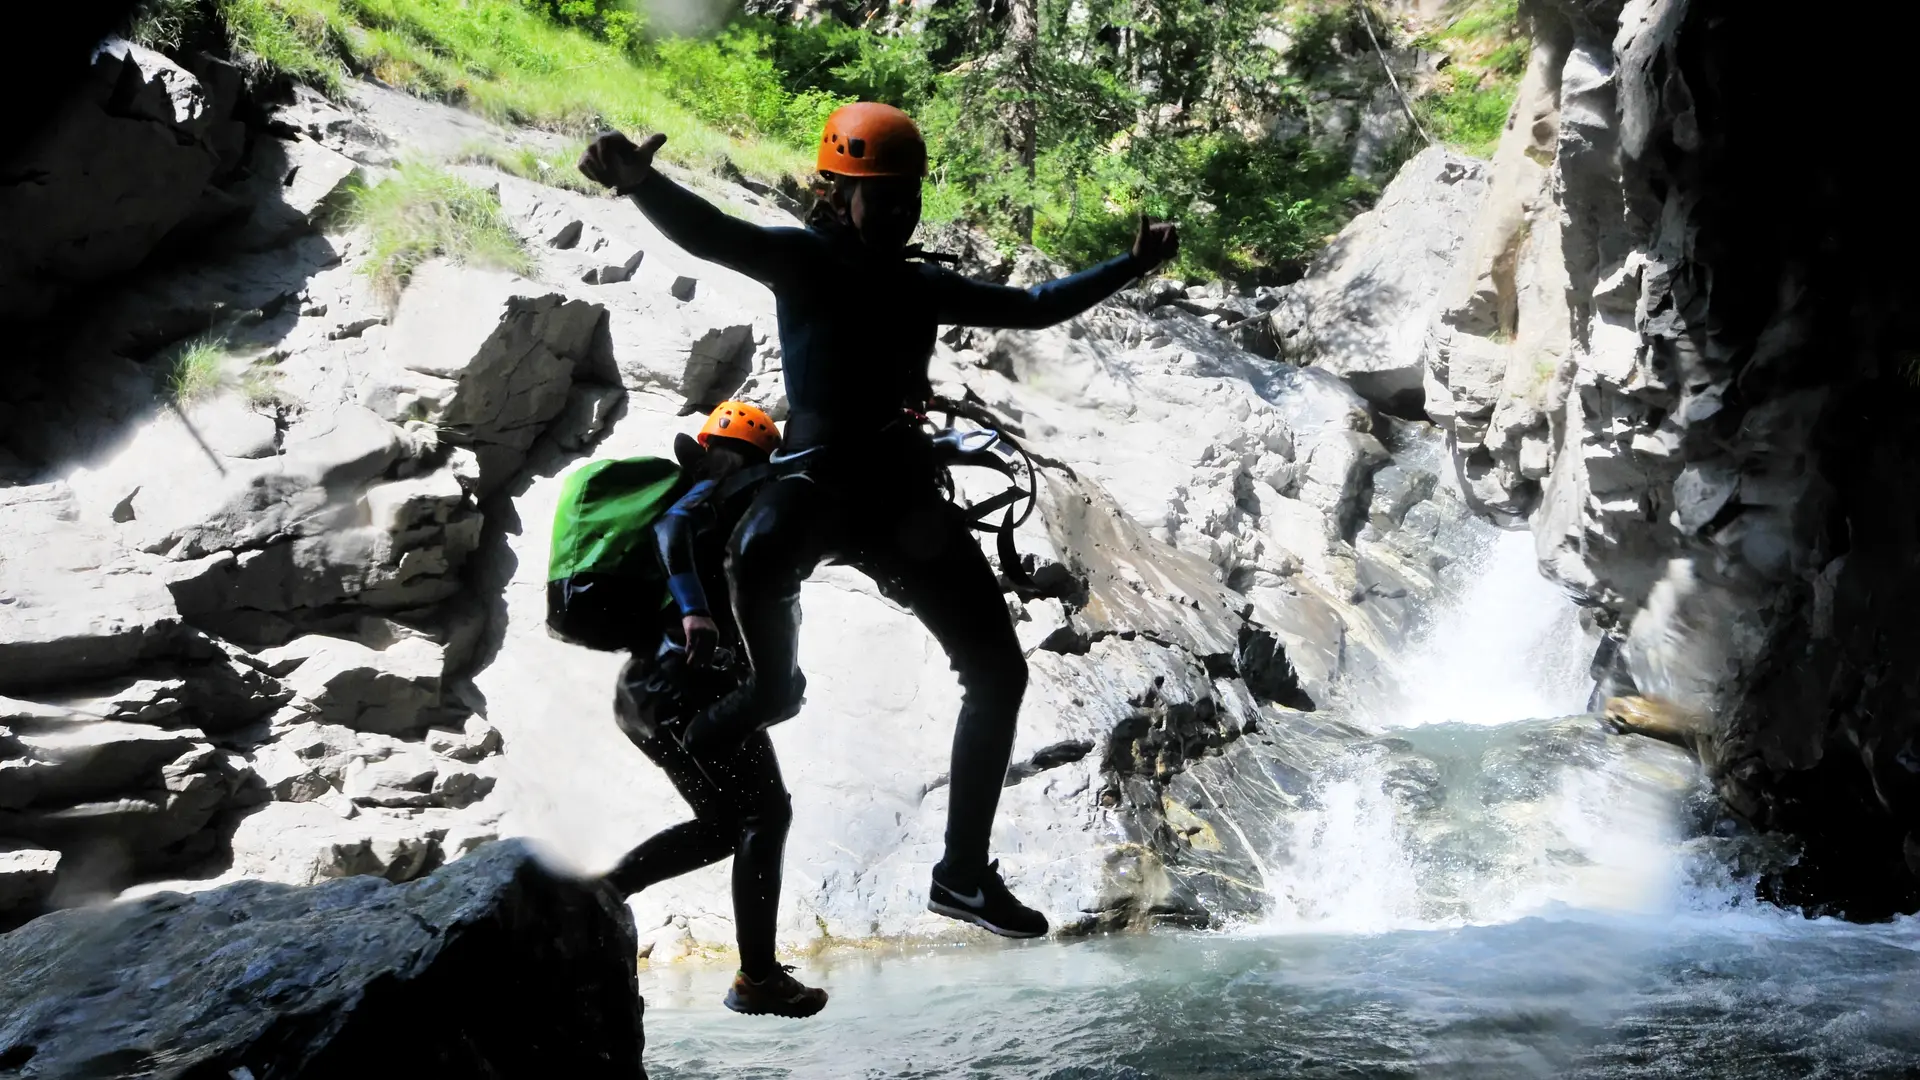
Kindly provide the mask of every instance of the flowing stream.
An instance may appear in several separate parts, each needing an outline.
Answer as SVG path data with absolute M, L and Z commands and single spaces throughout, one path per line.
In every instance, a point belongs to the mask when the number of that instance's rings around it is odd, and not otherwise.
M 1536 572 L 1530 537 L 1489 531 L 1461 586 L 1391 673 L 1396 687 L 1357 696 L 1352 720 L 1375 732 L 1320 777 L 1272 861 L 1279 881 L 1265 917 L 1226 931 L 1161 933 L 841 955 L 809 960 L 804 974 L 835 994 L 826 1013 L 802 1023 L 736 1017 L 718 1006 L 731 971 L 675 964 L 645 972 L 651 1074 L 658 1078 L 1043 1078 L 1047 1080 L 1194 1080 L 1223 1077 L 1920 1077 L 1920 921 L 1871 926 L 1807 920 L 1753 903 L 1693 762 L 1672 747 L 1608 733 L 1585 718 L 1590 650 L 1570 602 Z

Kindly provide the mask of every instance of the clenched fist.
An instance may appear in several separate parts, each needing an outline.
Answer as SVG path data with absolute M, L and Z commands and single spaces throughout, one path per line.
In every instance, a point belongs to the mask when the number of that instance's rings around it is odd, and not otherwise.
M 620 190 L 625 190 L 641 182 L 653 173 L 653 158 L 667 138 L 663 133 L 655 133 L 636 144 L 618 131 L 608 131 L 595 138 L 583 153 L 577 165 L 580 172 L 590 180 Z

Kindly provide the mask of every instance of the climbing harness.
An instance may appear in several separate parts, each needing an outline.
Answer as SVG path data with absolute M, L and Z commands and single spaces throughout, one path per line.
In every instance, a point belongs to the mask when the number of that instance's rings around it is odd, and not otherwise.
M 936 423 L 922 412 L 908 413 L 928 428 L 940 468 L 939 481 L 943 496 L 961 510 L 973 531 L 997 534 L 996 551 L 1003 574 L 1023 598 L 1038 591 L 1014 545 L 1013 534 L 1031 516 L 1037 504 L 1037 467 L 1027 451 L 988 410 L 974 402 L 942 402 L 934 411 L 944 413 L 944 423 Z M 997 494 L 976 502 L 963 502 L 951 472 L 956 467 L 984 468 L 1005 477 L 1011 485 Z M 959 426 L 964 419 L 971 427 Z

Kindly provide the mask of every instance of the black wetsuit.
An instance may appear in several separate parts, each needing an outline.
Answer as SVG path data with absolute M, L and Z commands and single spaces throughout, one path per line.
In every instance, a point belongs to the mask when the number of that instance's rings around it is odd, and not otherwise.
M 764 732 L 755 733 L 731 757 L 697 764 L 674 736 L 674 730 L 746 678 L 745 660 L 712 668 L 688 668 L 683 652 L 658 647 L 670 637 L 678 638 L 683 615 L 708 614 L 720 629 L 720 646 L 739 656 L 741 651 L 734 622 L 725 604 L 709 607 L 708 594 L 725 596 L 724 553 L 727 538 L 754 496 L 751 486 L 732 491 L 705 480 L 695 485 L 655 526 L 656 540 L 676 603 L 664 610 L 638 642 L 620 677 L 615 712 L 623 732 L 666 774 L 695 813 L 694 819 L 669 827 L 632 849 L 608 877 L 626 895 L 732 856 L 734 916 L 742 970 L 757 980 L 777 970 L 774 943 L 784 844 L 791 818 L 790 805 L 771 742 Z
M 930 391 L 928 367 L 940 324 L 1029 329 L 1052 325 L 1084 312 L 1151 267 L 1128 254 L 1072 276 L 1024 289 L 980 283 L 936 265 L 871 252 L 847 229 L 763 228 L 731 217 L 657 173 L 627 192 L 653 223 L 688 252 L 767 283 L 775 294 L 790 415 L 784 440 L 787 453 L 804 452 L 802 473 L 767 484 L 733 536 L 727 567 L 731 594 L 754 674 L 749 682 L 699 721 L 694 734 L 710 729 L 723 743 L 793 713 L 803 685 L 797 665 L 799 584 L 825 559 L 857 566 L 913 611 L 945 650 L 963 688 L 964 701 L 955 733 L 944 871 L 962 884 L 987 865 L 989 835 L 1014 740 L 1027 669 L 995 576 L 961 514 L 941 497 L 929 439 L 903 419 L 903 405 L 925 401 Z

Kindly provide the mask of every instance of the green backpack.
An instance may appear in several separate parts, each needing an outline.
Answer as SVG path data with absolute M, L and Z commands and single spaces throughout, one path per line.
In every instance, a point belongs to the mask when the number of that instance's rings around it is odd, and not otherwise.
M 594 461 L 565 478 L 553 526 L 548 573 L 547 624 L 552 636 L 599 651 L 626 649 L 657 625 L 657 615 L 672 602 L 655 547 L 653 526 L 691 487 L 680 464 L 657 456 Z

